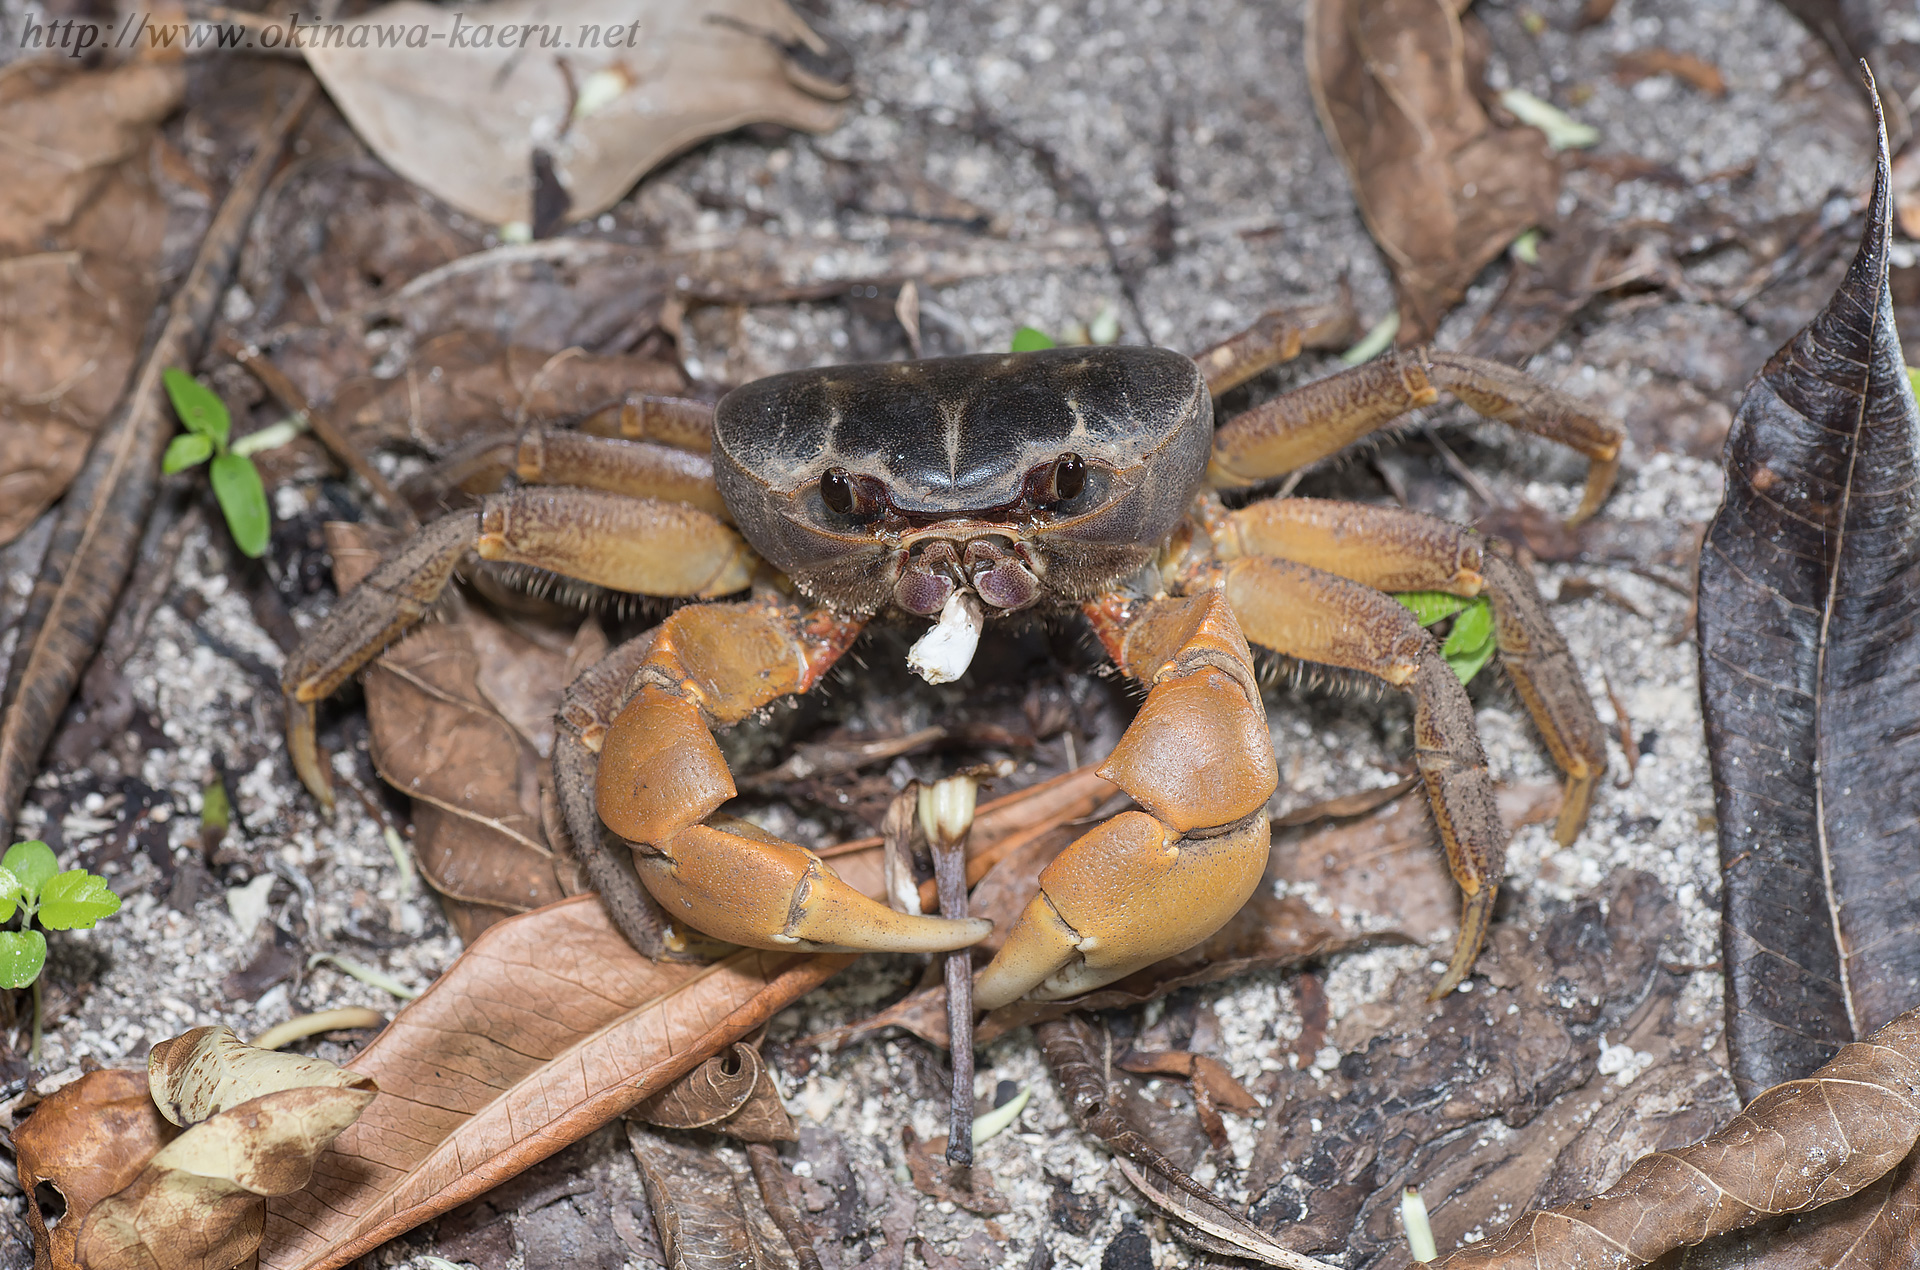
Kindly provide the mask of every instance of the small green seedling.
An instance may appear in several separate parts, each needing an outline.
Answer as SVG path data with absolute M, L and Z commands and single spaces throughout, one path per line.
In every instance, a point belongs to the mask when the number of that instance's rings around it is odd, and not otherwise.
M 213 490 L 237 546 L 247 557 L 260 558 L 267 549 L 271 521 L 263 483 L 251 458 L 229 448 L 230 415 L 218 395 L 183 371 L 170 367 L 162 373 L 164 386 L 185 431 L 171 440 L 163 459 L 163 471 L 170 475 L 211 459 L 209 470 Z
M 1021 326 L 1015 331 L 1011 344 L 1011 351 L 1016 353 L 1049 349 L 1056 347 L 1056 342 L 1044 332 L 1030 326 Z
M 1466 599 L 1442 592 L 1407 592 L 1395 597 L 1413 612 L 1422 626 L 1431 626 L 1449 617 L 1454 619 L 1452 628 L 1442 646 L 1442 655 L 1463 683 L 1470 682 L 1492 656 L 1496 646 L 1493 616 L 1488 599 L 1484 596 Z
M 44 935 L 33 927 L 35 922 L 48 930 L 67 930 L 93 927 L 97 921 L 118 911 L 122 902 L 107 886 L 105 880 L 82 869 L 60 871 L 52 849 L 38 840 L 15 844 L 0 859 L 0 923 L 12 919 L 17 908 L 21 914 L 20 930 L 0 931 L 0 988 L 21 988 L 33 983 L 44 966 L 47 945 Z
M 19 930 L 0 930 L 0 988 L 33 987 L 32 1061 L 38 1061 L 41 1040 L 40 975 L 47 957 L 46 937 L 34 924 L 49 930 L 92 928 L 97 921 L 118 911 L 122 903 L 101 878 L 82 869 L 60 870 L 54 853 L 43 841 L 15 843 L 0 859 L 0 924 L 20 913 Z

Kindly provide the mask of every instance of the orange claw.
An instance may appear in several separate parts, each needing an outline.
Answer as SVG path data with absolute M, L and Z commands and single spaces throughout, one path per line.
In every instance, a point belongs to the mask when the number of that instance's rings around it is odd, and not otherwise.
M 633 681 L 640 685 L 602 739 L 596 800 L 601 821 L 632 845 L 641 882 L 675 920 L 712 937 L 752 947 L 822 951 L 944 951 L 974 944 L 991 932 L 991 922 L 908 915 L 883 906 L 850 887 L 814 854 L 735 818 L 714 814 L 737 791 L 709 726 L 740 720 L 782 695 L 808 691 L 850 644 L 862 625 L 773 600 L 682 609 L 663 623 Z
M 642 882 L 670 915 L 709 936 L 746 946 L 824 951 L 934 952 L 966 947 L 986 937 L 992 924 L 984 919 L 954 920 L 902 913 L 880 904 L 848 886 L 815 854 L 732 817 L 720 817 L 677 833 L 651 851 L 636 852 L 635 861 Z
M 1193 946 L 1217 930 L 1249 899 L 1264 873 L 1270 840 L 1265 804 L 1277 785 L 1277 768 L 1246 641 L 1225 599 L 1217 590 L 1193 596 L 1128 605 L 1109 595 L 1087 605 L 1108 648 L 1127 673 L 1153 686 L 1138 716 L 1099 774 L 1127 791 L 1144 810 L 1118 815 L 1071 844 L 1040 876 L 1040 892 L 1016 921 L 1004 946 L 975 982 L 975 1005 L 990 1010 L 1025 995 L 1046 1000 L 1079 995 Z

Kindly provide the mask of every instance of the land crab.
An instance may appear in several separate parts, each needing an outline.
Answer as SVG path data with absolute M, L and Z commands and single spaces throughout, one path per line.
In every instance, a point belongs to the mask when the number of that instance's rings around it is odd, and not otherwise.
M 427 613 L 470 553 L 626 593 L 697 599 L 615 650 L 571 685 L 559 714 L 553 771 L 567 829 L 622 932 L 644 954 L 670 954 L 691 930 L 738 945 L 815 950 L 949 951 L 984 939 L 989 922 L 902 913 L 857 893 L 811 852 L 719 811 L 737 790 L 711 731 L 816 686 L 870 621 L 938 617 L 909 660 L 934 682 L 964 674 L 982 621 L 1033 610 L 1082 613 L 1119 669 L 1148 688 L 1137 716 L 1100 771 L 1136 803 L 1078 838 L 1040 875 L 1040 891 L 975 982 L 976 1007 L 1076 996 L 1199 943 L 1242 907 L 1263 874 L 1277 768 L 1250 646 L 1367 675 L 1411 693 L 1417 766 L 1463 901 L 1459 933 L 1436 997 L 1470 973 L 1489 923 L 1507 844 L 1467 694 L 1430 635 L 1389 592 L 1420 590 L 1490 598 L 1500 658 L 1567 784 L 1556 837 L 1569 844 L 1581 829 L 1607 750 L 1589 695 L 1525 568 L 1501 543 L 1445 521 L 1393 507 L 1270 496 L 1231 509 L 1221 496 L 1300 470 L 1448 393 L 1482 414 L 1570 446 L 1590 460 L 1579 518 L 1592 514 L 1612 486 L 1621 436 L 1571 399 L 1500 363 L 1423 348 L 1404 349 L 1278 396 L 1216 427 L 1212 399 L 1299 351 L 1313 312 L 1279 311 L 1193 358 L 1153 347 L 1069 348 L 803 370 L 744 384 L 712 407 L 678 399 L 634 398 L 570 428 L 529 432 L 512 453 L 516 484 L 429 524 L 347 594 L 285 666 L 290 756 L 311 791 L 331 802 L 314 735 L 314 706 Z M 631 848 L 632 869 L 608 850 L 606 833 Z

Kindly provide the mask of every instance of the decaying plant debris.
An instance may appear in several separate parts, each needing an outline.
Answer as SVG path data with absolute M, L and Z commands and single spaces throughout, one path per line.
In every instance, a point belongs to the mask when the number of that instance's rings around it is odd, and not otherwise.
M 423 464 L 643 391 L 710 398 L 729 383 L 808 362 L 1003 348 L 1016 325 L 1095 329 L 1196 349 L 1273 306 L 1352 306 L 1360 329 L 1399 309 L 1403 336 L 1516 360 L 1607 411 L 1635 437 L 1621 491 L 1594 522 L 1566 531 L 1577 477 L 1522 444 L 1448 426 L 1300 486 L 1467 518 L 1529 547 L 1579 655 L 1612 681 L 1640 766 L 1571 851 L 1530 827 L 1554 813 L 1538 751 L 1497 689 L 1474 689 L 1515 835 L 1511 904 L 1472 991 L 1425 1003 L 1426 962 L 1452 917 L 1415 798 L 1384 803 L 1405 723 L 1279 685 L 1268 696 L 1282 772 L 1274 886 L 1205 965 L 1168 968 L 1043 1031 L 1076 1038 L 1081 1083 L 1056 1084 L 1027 1017 L 986 1020 L 974 1111 L 981 1124 L 1020 1104 L 965 1178 L 945 1169 L 944 1008 L 912 962 L 821 963 L 644 967 L 623 950 L 547 832 L 544 705 L 571 667 L 644 613 L 577 618 L 481 585 L 368 678 L 372 749 L 357 706 L 324 717 L 344 810 L 325 822 L 291 789 L 267 704 L 278 660 L 353 561 L 332 521 L 389 517 L 310 436 L 259 454 L 281 514 L 265 570 L 225 554 L 218 513 L 178 483 L 120 547 L 140 557 L 102 659 L 61 670 L 77 704 L 40 710 L 54 758 L 19 765 L 25 824 L 130 895 L 123 931 L 58 942 L 47 994 L 54 1070 L 0 1091 L 28 1192 L 25 1144 L 90 1105 L 52 1255 L 68 1258 L 92 1208 L 136 1182 L 170 1129 L 124 1070 L 157 1039 L 219 1022 L 246 1036 L 310 1007 L 397 1002 L 334 968 L 343 962 L 424 994 L 378 1042 L 364 1030 L 299 1045 L 374 1075 L 382 1090 L 318 1165 L 319 1190 L 264 1200 L 264 1265 L 431 1253 L 481 1265 L 648 1265 L 742 1255 L 805 1267 L 1193 1263 L 1210 1254 L 1402 1266 L 1399 1188 L 1423 1188 L 1443 1253 L 1488 1257 L 1501 1221 L 1531 1204 L 1563 1210 L 1736 1121 L 1721 1032 L 1711 808 L 1691 677 L 1689 573 L 1716 496 L 1716 457 L 1743 383 L 1834 291 L 1858 231 L 1869 129 L 1851 76 L 1773 0 L 1533 6 L 1196 4 L 1095 14 L 1077 5 L 920 8 L 835 1 L 806 17 L 852 52 L 856 85 L 835 132 L 727 139 L 695 150 L 563 237 L 506 245 L 385 168 L 323 100 L 269 181 L 234 278 L 194 338 L 253 345 L 427 516 L 446 493 L 413 477 Z M 901 784 L 997 757 L 1016 763 L 1000 795 L 1062 776 L 1052 806 L 1000 840 L 976 830 L 975 908 L 1017 910 L 1034 871 L 1111 792 L 1070 775 L 1106 752 L 1133 707 L 1064 631 L 1033 630 L 987 647 L 965 692 L 914 689 L 882 641 L 826 697 L 729 737 L 750 813 L 818 845 L 873 834 Z M 166 297 L 299 69 L 208 58 L 188 65 L 182 113 L 134 119 L 74 181 L 147 190 L 102 212 L 168 216 L 151 288 Z M 1306 9 L 1455 32 L 1372 57 L 1425 75 L 1397 109 L 1436 112 L 1454 229 L 1431 222 L 1432 259 L 1402 258 L 1388 238 L 1394 197 L 1354 139 L 1321 137 L 1304 38 Z M 1872 1169 L 1844 1165 L 1856 1192 L 1803 1218 L 1777 1217 L 1661 1264 L 1775 1266 L 1839 1263 L 1830 1243 L 1864 1233 L 1862 1265 L 1911 1261 L 1912 1166 Z M 1601 131 L 1594 149 L 1528 156 L 1487 197 L 1456 159 L 1475 139 L 1532 138 L 1495 99 L 1516 86 Z M 26 598 L 58 509 L 0 554 L 0 633 L 46 609 Z M 284 414 L 252 376 L 219 352 L 193 363 L 252 432 Z M 1889 9 L 1860 30 L 1901 94 L 1920 28 Z M 8 376 L 0 412 L 23 392 L 76 436 L 111 408 Z M 132 372 L 126 324 L 110 305 L 45 330 L 88 329 Z M 630 1054 L 575 1090 L 547 1078 L 596 1044 Z M 1898 240 L 1887 256 L 1888 303 L 1906 318 L 1920 283 Z M 456 1052 L 486 1079 L 440 1082 L 477 1009 L 495 1044 Z M 881 894 L 881 850 L 868 840 L 833 858 Z M 48 255 L 93 250 L 58 236 L 19 251 L 54 274 Z M 1081 1132 L 1089 1089 L 1128 1116 Z M 1332 74 L 1326 112 L 1378 89 Z M 653 1129 L 587 1128 L 633 1102 Z M 1255 401 L 1297 378 L 1289 369 L 1238 390 Z M 229 825 L 200 822 L 217 789 L 234 807 Z M 0 111 L 33 77 L 0 70 Z M 0 1215 L 42 1212 L 0 1183 Z

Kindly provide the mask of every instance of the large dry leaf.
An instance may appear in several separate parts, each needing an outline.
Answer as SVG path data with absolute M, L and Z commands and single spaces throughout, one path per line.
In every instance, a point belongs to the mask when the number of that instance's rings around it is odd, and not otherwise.
M 1748 391 L 1727 442 L 1725 501 L 1709 529 L 1701 557 L 1698 604 L 1702 695 L 1715 794 L 1722 874 L 1729 1048 L 1735 1080 L 1742 1096 L 1807 1072 L 1920 999 L 1920 825 L 1913 813 L 1913 791 L 1920 777 L 1920 465 L 1920 419 L 1903 363 L 1889 289 L 1890 177 L 1884 132 L 1866 234 L 1840 288 L 1814 321 L 1772 357 Z
M 178 105 L 185 80 L 183 67 L 137 63 L 89 73 L 42 62 L 22 65 L 0 79 L 0 544 L 11 540 L 62 493 L 79 468 L 91 438 L 118 399 L 134 364 L 157 293 L 152 271 L 163 247 L 167 206 L 153 178 L 159 122 Z
M 505 0 L 457 11 L 413 0 L 399 0 L 346 24 L 340 40 L 319 41 L 302 51 L 362 140 L 396 171 L 463 211 L 492 224 L 554 224 L 594 216 L 611 206 L 654 164 L 695 142 L 750 123 L 766 121 L 821 132 L 838 125 L 844 82 L 830 66 L 834 51 L 782 0 L 563 0 Z M 562 216 L 536 203 L 556 195 L 564 199 Z
M 28 1198 L 27 1218 L 36 1240 L 36 1270 L 72 1270 L 77 1264 L 75 1250 L 80 1229 L 95 1206 L 135 1181 L 151 1157 L 177 1133 L 160 1114 L 148 1094 L 147 1073 L 129 1069 L 101 1069 L 81 1076 L 41 1102 L 12 1136 L 20 1183 Z M 40 1205 L 40 1186 L 50 1186 L 64 1203 L 64 1212 L 50 1231 Z
M 1920 1135 L 1920 1010 L 1896 1018 L 1867 1041 L 1850 1044 L 1811 1077 L 1768 1088 L 1726 1126 L 1695 1145 L 1645 1156 L 1612 1188 L 1588 1199 L 1525 1215 L 1499 1237 L 1448 1255 L 1434 1265 L 1445 1270 L 1533 1270 L 1538 1266 L 1627 1267 L 1647 1264 L 1669 1252 L 1777 1215 L 1812 1209 L 1867 1191 L 1907 1159 Z M 1911 1248 L 1912 1230 L 1886 1232 Z M 1882 1266 L 1909 1263 L 1877 1260 L 1856 1264 Z
M 382 1094 L 320 1161 L 312 1188 L 270 1202 L 260 1264 L 270 1270 L 325 1270 L 346 1264 L 393 1236 L 469 1200 L 654 1094 L 836 972 L 850 958 L 744 951 L 711 965 L 651 962 L 631 949 L 610 922 L 596 896 L 581 896 L 489 927 L 427 992 L 403 1011 L 348 1068 L 377 1079 Z
M 1554 217 L 1559 175 L 1542 134 L 1533 128 L 1496 128 L 1474 96 L 1456 0 L 1313 0 L 1308 9 L 1307 59 L 1309 83 L 1324 130 L 1348 170 L 1362 215 L 1393 269 L 1400 300 L 1400 342 L 1426 341 L 1475 275 L 1527 227 L 1546 223 Z

